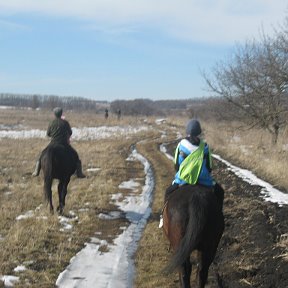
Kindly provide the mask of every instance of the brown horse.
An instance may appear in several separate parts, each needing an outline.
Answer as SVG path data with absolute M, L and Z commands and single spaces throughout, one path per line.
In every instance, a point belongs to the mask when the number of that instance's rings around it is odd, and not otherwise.
M 44 180 L 44 191 L 45 199 L 49 202 L 50 206 L 50 212 L 53 213 L 54 209 L 52 201 L 52 185 L 53 179 L 59 179 L 58 187 L 59 205 L 56 210 L 62 215 L 65 204 L 65 200 L 67 192 L 67 187 L 70 181 L 71 176 L 75 173 L 78 156 L 69 145 L 49 144 L 43 151 L 41 155 L 41 169 L 43 170 Z
M 190 288 L 190 278 L 192 270 L 192 265 L 190 261 L 190 256 L 193 250 L 197 250 L 199 264 L 197 273 L 198 287 L 204 288 L 207 281 L 209 267 L 214 259 L 218 245 L 224 230 L 224 217 L 222 211 L 224 192 L 220 185 L 216 184 L 215 192 L 210 188 L 198 185 L 194 186 L 190 185 L 185 185 L 180 187 L 171 194 L 164 208 L 163 215 L 163 220 L 164 224 L 163 228 L 173 250 L 174 254 L 168 265 L 164 270 L 168 274 L 178 268 L 179 274 L 180 287 L 185 288 Z

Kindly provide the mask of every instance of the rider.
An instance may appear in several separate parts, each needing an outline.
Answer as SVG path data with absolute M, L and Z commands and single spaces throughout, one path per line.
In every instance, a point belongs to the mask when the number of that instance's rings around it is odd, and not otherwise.
M 186 129 L 186 138 L 182 139 L 178 144 L 175 153 L 174 158 L 175 170 L 177 171 L 174 179 L 171 185 L 166 189 L 164 198 L 164 202 L 166 203 L 171 193 L 177 189 L 180 186 L 188 184 L 193 185 L 198 184 L 213 188 L 215 182 L 210 174 L 212 169 L 212 162 L 211 153 L 208 144 L 203 141 L 200 137 L 200 135 L 202 132 L 201 126 L 199 121 L 195 119 L 191 119 L 187 124 Z M 216 184 L 215 193 L 222 194 L 222 188 L 218 188 L 219 185 Z M 160 214 L 160 219 L 159 228 L 163 227 L 163 218 Z
M 193 119 L 188 122 L 186 129 L 186 138 L 182 139 L 179 143 L 176 149 L 174 158 L 175 168 L 177 172 L 171 186 L 166 189 L 165 196 L 165 202 L 169 195 L 181 185 L 190 184 L 192 185 L 199 184 L 210 187 L 213 187 L 215 183 L 211 175 L 212 166 L 212 162 L 211 153 L 208 144 L 203 141 L 200 137 L 200 135 L 202 132 L 200 123 L 197 119 Z
M 68 147 L 76 157 L 77 161 L 76 174 L 78 178 L 83 178 L 87 177 L 83 174 L 81 161 L 79 158 L 78 154 L 74 148 L 70 145 L 69 140 L 72 134 L 72 130 L 70 126 L 69 122 L 61 117 L 63 112 L 62 108 L 58 107 L 57 107 L 53 109 L 53 110 L 55 117 L 55 118 L 49 125 L 47 131 L 47 136 L 51 138 L 51 143 L 50 141 L 49 145 L 54 144 L 60 144 Z M 35 170 L 32 175 L 35 176 L 39 176 L 41 166 L 40 158 L 37 160 Z

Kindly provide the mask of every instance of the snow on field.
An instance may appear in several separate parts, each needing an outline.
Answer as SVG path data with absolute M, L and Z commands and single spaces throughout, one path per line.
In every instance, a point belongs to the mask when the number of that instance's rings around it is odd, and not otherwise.
M 20 139 L 39 138 L 45 138 L 46 132 L 42 130 L 37 129 L 33 129 L 31 130 L 18 130 L 20 131 L 12 130 L 0 130 L 0 138 L 5 138 Z
M 73 133 L 71 139 L 72 140 L 95 140 L 113 137 L 127 136 L 132 135 L 139 132 L 148 130 L 150 128 L 147 126 L 135 126 L 127 125 L 125 126 L 108 126 L 90 127 L 76 128 L 72 128 Z M 46 131 L 37 129 L 33 129 L 31 130 L 0 130 L 0 138 L 24 139 L 35 138 L 46 138 Z
M 19 281 L 19 277 L 11 275 L 7 275 L 1 276 L 0 274 L 0 280 L 4 283 L 4 287 L 13 287 L 15 283 Z
M 15 272 L 21 272 L 27 270 L 27 269 L 24 265 L 20 265 L 13 269 Z
M 92 168 L 87 168 L 86 171 L 89 172 L 97 172 L 101 170 L 101 168 L 97 167 L 90 167 Z
M 137 248 L 137 244 L 151 212 L 150 206 L 152 199 L 152 193 L 154 185 L 153 173 L 148 161 L 134 150 L 127 161 L 139 161 L 143 164 L 145 172 L 145 183 L 143 187 L 137 181 L 140 179 L 132 179 L 123 182 L 119 185 L 119 189 L 131 189 L 130 196 L 124 196 L 121 192 L 117 193 L 112 197 L 111 201 L 118 206 L 121 211 L 113 213 L 99 215 L 100 218 L 107 220 L 125 216 L 132 223 L 127 227 L 119 227 L 124 231 L 114 241 L 113 245 L 109 244 L 105 241 L 92 237 L 90 243 L 75 256 L 71 259 L 70 264 L 58 277 L 56 284 L 59 288 L 73 287 L 82 288 L 86 287 L 109 288 L 115 287 L 120 288 L 133 287 L 133 278 L 135 270 L 133 260 L 133 256 Z M 237 175 L 252 185 L 258 185 L 263 187 L 262 193 L 265 200 L 277 203 L 280 205 L 288 205 L 288 195 L 281 192 L 268 183 L 258 178 L 250 171 L 235 166 L 217 155 L 213 155 L 214 158 L 223 162 L 232 171 Z M 143 125 L 137 128 L 128 126 L 124 127 L 114 127 L 100 127 L 77 129 L 73 129 L 73 135 L 75 140 L 82 139 L 88 140 L 101 139 L 107 137 L 126 135 L 149 129 Z M 45 137 L 45 132 L 38 130 L 32 130 L 28 131 L 10 131 L 12 134 L 1 134 L 9 131 L 0 131 L 0 136 L 0 137 L 18 138 Z M 13 287 L 13 284 L 20 278 L 13 276 L 6 275 L 0 276 L 0 280 L 5 281 L 5 287 Z M 173 160 L 172 156 L 168 154 L 164 143 L 159 149 L 171 160 Z M 69 229 L 64 225 L 72 224 L 64 218 L 63 222 L 64 228 Z M 108 252 L 102 253 L 101 250 L 104 246 L 108 248 Z M 20 219 L 31 216 L 28 214 L 21 215 Z M 143 189 L 140 195 L 136 194 L 137 189 Z
M 167 154 L 167 150 L 165 144 L 161 144 L 160 147 L 160 151 L 165 154 L 167 158 L 173 161 L 174 161 L 174 157 L 172 156 L 168 153 Z
M 127 227 L 120 227 L 124 231 L 114 241 L 113 246 L 106 242 L 100 241 L 96 238 L 92 238 L 90 243 L 87 243 L 85 248 L 80 251 L 76 256 L 71 259 L 70 264 L 59 276 L 55 284 L 61 288 L 88 288 L 93 287 L 102 288 L 125 288 L 133 287 L 134 267 L 133 257 L 137 248 L 137 244 L 140 239 L 141 235 L 151 211 L 150 205 L 152 200 L 152 194 L 154 186 L 154 181 L 152 169 L 148 161 L 134 149 L 131 155 L 126 161 L 139 161 L 143 164 L 145 173 L 145 183 L 142 188 L 137 180 L 142 179 L 132 179 L 123 182 L 119 185 L 119 189 L 130 190 L 130 195 L 122 197 L 121 191 L 110 200 L 119 207 L 122 212 L 118 213 L 101 214 L 99 217 L 106 220 L 113 219 L 124 214 L 131 224 Z M 103 244 L 109 251 L 104 253 L 100 251 Z M 136 195 L 139 187 L 142 192 Z
M 24 214 L 20 215 L 16 217 L 16 220 L 19 220 L 17 221 L 29 218 L 32 218 L 34 216 L 34 212 L 31 210 L 28 211 Z
M 18 109 L 13 106 L 10 106 L 0 105 L 0 109 L 5 110 Z

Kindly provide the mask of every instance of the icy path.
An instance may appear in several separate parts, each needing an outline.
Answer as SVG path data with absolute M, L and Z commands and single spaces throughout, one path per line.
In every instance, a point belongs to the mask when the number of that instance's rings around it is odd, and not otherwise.
M 72 258 L 70 264 L 65 271 L 60 274 L 55 284 L 61 288 L 107 288 L 126 288 L 133 287 L 134 271 L 135 273 L 134 263 L 132 258 L 136 251 L 138 242 L 151 212 L 152 193 L 154 188 L 154 181 L 152 169 L 148 161 L 134 149 L 127 161 L 139 161 L 143 164 L 145 173 L 145 184 L 142 188 L 142 193 L 135 195 L 135 192 L 140 184 L 134 179 L 122 183 L 119 187 L 131 189 L 131 194 L 121 201 L 116 203 L 121 211 L 125 212 L 126 217 L 131 223 L 115 240 L 113 245 L 108 245 L 109 251 L 104 253 L 99 251 L 100 246 L 108 244 L 104 240 L 104 243 L 95 238 L 91 238 L 91 243 L 87 243 L 85 248 L 80 251 L 76 256 Z M 117 194 L 114 198 L 117 199 Z
M 233 165 L 229 162 L 220 157 L 219 155 L 213 154 L 212 156 L 216 159 L 224 163 L 228 168 L 231 171 L 246 182 L 247 182 L 252 185 L 257 185 L 261 187 L 262 187 L 261 194 L 262 194 L 262 198 L 269 202 L 278 203 L 280 207 L 281 206 L 284 205 L 288 205 L 288 194 L 282 192 L 272 186 L 272 185 L 265 181 L 259 178 L 250 171 L 246 169 L 243 169 Z M 160 147 L 160 151 L 164 153 L 169 159 L 173 160 L 173 158 L 169 153 L 168 155 L 167 150 L 164 143 Z
M 228 168 L 231 171 L 246 182 L 247 182 L 252 185 L 257 185 L 263 188 L 261 190 L 262 198 L 263 198 L 267 201 L 280 204 L 279 205 L 279 206 L 286 205 L 288 205 L 288 194 L 282 192 L 272 186 L 272 185 L 265 181 L 259 178 L 250 171 L 246 169 L 243 169 L 233 165 L 229 162 L 223 159 L 218 155 L 213 154 L 213 157 L 224 163 Z

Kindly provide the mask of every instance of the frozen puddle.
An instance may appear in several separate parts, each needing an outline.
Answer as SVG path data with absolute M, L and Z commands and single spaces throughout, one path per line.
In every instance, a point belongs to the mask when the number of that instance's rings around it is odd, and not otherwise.
M 150 205 L 152 201 L 152 194 L 154 187 L 154 180 L 152 170 L 148 161 L 134 149 L 127 161 L 139 161 L 143 164 L 145 173 L 145 184 L 141 188 L 136 179 L 123 182 L 119 185 L 119 189 L 130 189 L 131 193 L 127 196 L 121 196 L 121 193 L 116 194 L 112 200 L 118 205 L 120 210 L 125 213 L 126 217 L 131 223 L 127 228 L 123 228 L 123 233 L 118 236 L 114 241 L 113 245 L 105 243 L 109 251 L 104 253 L 99 250 L 104 243 L 91 239 L 92 243 L 87 243 L 85 248 L 80 251 L 76 256 L 71 259 L 70 264 L 65 271 L 60 274 L 56 282 L 57 287 L 64 288 L 107 288 L 126 288 L 133 287 L 133 283 L 135 270 L 133 258 L 137 248 L 137 244 L 140 239 L 141 235 L 151 211 Z M 135 194 L 136 189 L 140 187 L 143 192 Z

